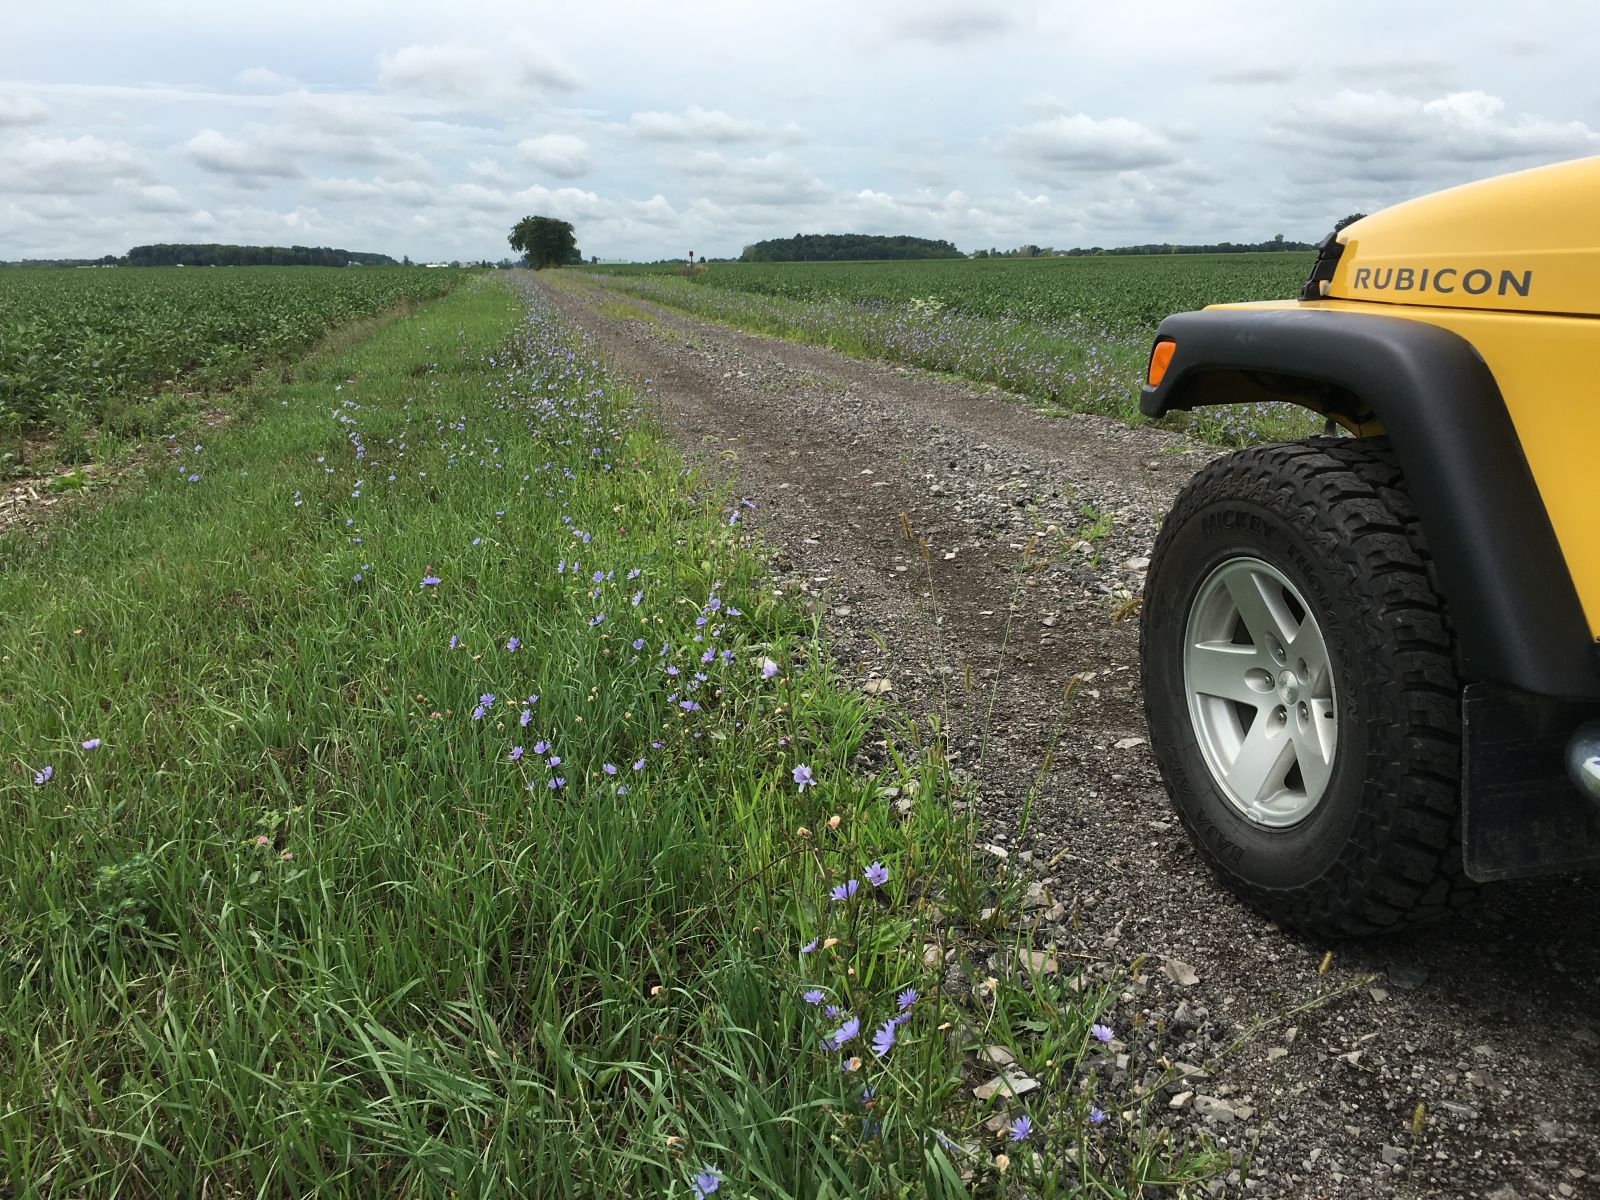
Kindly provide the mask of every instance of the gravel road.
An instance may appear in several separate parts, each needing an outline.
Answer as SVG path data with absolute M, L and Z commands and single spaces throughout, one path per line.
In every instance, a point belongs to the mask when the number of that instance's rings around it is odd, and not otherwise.
M 949 702 L 956 762 L 977 774 L 986 838 L 1044 885 L 1033 914 L 1042 942 L 1108 962 L 1144 961 L 1115 1014 L 1115 1027 L 1141 1037 L 1194 1072 L 1159 1102 L 1165 1118 L 1249 1155 L 1245 1184 L 1216 1184 L 1216 1193 L 1279 1197 L 1600 1197 L 1600 879 L 1593 874 L 1499 886 L 1452 924 L 1385 940 L 1329 945 L 1304 940 L 1256 916 L 1214 885 L 1171 815 L 1144 736 L 1134 606 L 1159 517 L 1188 478 L 1217 451 L 1176 434 L 1083 415 L 1041 416 L 1021 398 L 936 376 L 745 334 L 612 294 L 565 272 L 552 298 L 616 368 L 649 383 L 663 419 L 684 450 L 733 472 L 786 576 L 824 608 L 827 640 L 844 669 L 860 680 L 890 679 L 889 698 L 922 716 Z M 1025 837 L 1017 832 L 1023 801 L 1052 748 Z M 902 513 L 930 548 L 926 565 L 904 535 Z M 1270 1021 L 1230 1055 L 1220 1053 L 1261 1019 Z M 1081 682 L 1065 709 L 1062 694 L 1075 675 Z M 1425 1106 L 1420 1137 L 1411 1131 L 1418 1104 Z

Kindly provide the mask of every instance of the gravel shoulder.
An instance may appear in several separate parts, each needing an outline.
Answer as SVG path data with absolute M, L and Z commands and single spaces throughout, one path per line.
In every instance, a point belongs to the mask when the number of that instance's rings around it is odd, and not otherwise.
M 1371 942 L 1322 945 L 1289 934 L 1244 908 L 1212 882 L 1171 814 L 1146 742 L 1138 677 L 1136 602 L 1159 518 L 1191 474 L 1218 452 L 1177 434 L 1086 415 L 1044 416 L 1007 393 L 703 323 L 565 274 L 550 295 L 616 368 L 646 382 L 665 423 L 685 451 L 732 473 L 788 579 L 822 609 L 826 636 L 843 669 L 861 682 L 889 679 L 888 698 L 922 719 L 948 706 L 953 761 L 977 777 L 986 840 L 1034 874 L 1039 941 L 1099 962 L 1142 962 L 1122 993 L 1114 1024 L 1196 1071 L 1157 1103 L 1166 1120 L 1249 1154 L 1248 1178 L 1226 1192 L 1273 1197 L 1600 1197 L 1600 880 L 1593 874 L 1501 885 L 1452 924 Z M 1026 835 L 1017 833 L 1030 788 L 1034 790 Z M 905 534 L 906 523 L 927 545 L 926 559 Z M 1233 1054 L 1221 1052 L 1265 1020 Z

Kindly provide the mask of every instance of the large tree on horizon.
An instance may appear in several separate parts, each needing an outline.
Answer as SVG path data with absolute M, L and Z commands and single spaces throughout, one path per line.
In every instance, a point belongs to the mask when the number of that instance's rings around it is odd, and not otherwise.
M 530 215 L 525 217 L 514 226 L 508 238 L 508 243 L 522 254 L 527 265 L 537 270 L 545 267 L 582 262 L 582 256 L 576 245 L 574 226 L 568 222 L 545 216 Z

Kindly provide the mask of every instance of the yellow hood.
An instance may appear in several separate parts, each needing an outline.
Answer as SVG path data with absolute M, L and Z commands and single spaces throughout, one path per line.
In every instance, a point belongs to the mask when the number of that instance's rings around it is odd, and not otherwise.
M 1337 235 L 1344 249 L 1326 295 L 1332 298 L 1427 306 L 1600 316 L 1600 156 L 1505 175 L 1441 191 L 1388 208 L 1352 224 Z

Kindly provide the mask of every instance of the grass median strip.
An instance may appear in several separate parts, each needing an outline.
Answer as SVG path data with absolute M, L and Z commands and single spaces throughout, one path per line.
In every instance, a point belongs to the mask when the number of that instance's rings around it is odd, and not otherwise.
M 169 443 L 167 468 L 65 522 L 46 545 L 0 542 L 0 701 L 0 1059 L 0 1193 L 8 1195 L 858 1195 L 959 1194 L 1025 1178 L 1039 1194 L 1062 1195 L 1089 1181 L 1198 1180 L 1217 1165 L 1209 1151 L 1168 1147 L 1111 1081 L 1116 1032 L 1096 1024 L 1106 993 L 1033 963 L 988 978 L 969 952 L 1016 908 L 1013 883 L 977 863 L 936 744 L 903 751 L 866 698 L 838 684 L 801 613 L 772 592 L 739 521 L 746 508 L 686 467 L 545 303 L 486 279 L 319 363 L 214 442 Z M 1002 1040 L 1030 1081 L 975 1100 L 972 1050 Z

